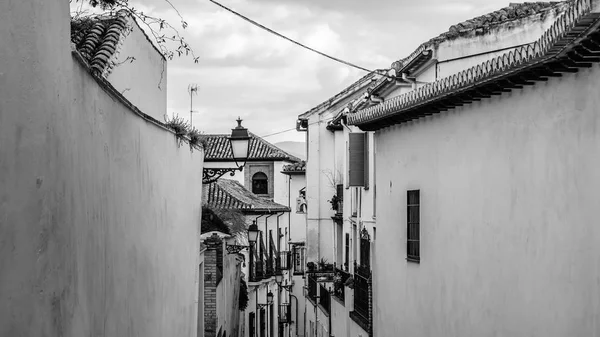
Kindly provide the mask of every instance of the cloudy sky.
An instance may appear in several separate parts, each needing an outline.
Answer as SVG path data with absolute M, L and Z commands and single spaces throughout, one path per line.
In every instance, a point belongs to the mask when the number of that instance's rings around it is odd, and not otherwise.
M 170 0 L 190 26 L 180 31 L 199 58 L 197 65 L 189 57 L 176 58 L 168 63 L 168 113 L 189 118 L 190 101 L 187 89 L 191 83 L 199 87 L 198 95 L 194 96 L 194 126 L 207 133 L 228 133 L 235 124 L 236 116 L 241 116 L 247 128 L 261 137 L 294 127 L 297 116 L 332 96 L 364 75 L 364 72 L 330 60 L 301 48 L 256 27 L 224 10 L 207 0 Z M 506 6 L 513 0 L 236 0 L 216 0 L 222 4 L 308 46 L 369 69 L 386 68 L 394 61 L 408 55 L 421 43 L 447 30 L 451 25 Z M 144 0 L 143 3 L 130 0 L 136 8 L 163 18 L 176 25 L 181 21 L 166 0 Z M 304 133 L 290 131 L 267 137 L 272 142 L 304 139 Z

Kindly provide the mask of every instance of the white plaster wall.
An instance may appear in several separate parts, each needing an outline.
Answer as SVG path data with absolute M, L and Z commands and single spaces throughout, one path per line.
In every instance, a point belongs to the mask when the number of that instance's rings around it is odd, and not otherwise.
M 334 138 L 333 133 L 325 129 L 325 124 L 317 122 L 320 116 L 316 115 L 309 118 L 308 144 L 309 148 L 307 163 L 307 245 L 307 262 L 316 261 L 322 257 L 332 262 L 333 254 L 333 230 L 331 217 L 333 213 L 329 206 L 328 200 L 332 197 L 335 190 L 329 183 L 327 172 L 333 172 L 334 166 L 334 156 L 330 155 L 334 152 Z M 324 220 L 327 224 L 321 225 Z
M 377 133 L 378 230 L 374 279 L 375 336 L 595 336 L 600 335 L 600 231 L 597 225 L 597 202 L 600 198 L 600 118 L 598 114 L 600 77 L 598 64 L 591 69 L 554 79 L 417 121 L 385 129 Z M 421 264 L 406 262 L 406 193 L 407 189 L 421 189 Z
M 164 115 L 167 114 L 166 108 L 167 92 L 167 66 L 166 61 L 136 23 L 131 22 L 131 30 L 122 44 L 115 62 L 115 66 L 107 78 L 113 85 L 120 92 L 134 105 L 144 112 L 160 121 L 164 121 Z
M 174 134 L 140 118 L 103 90 L 91 76 L 70 54 L 69 2 L 60 0 L 0 1 L 0 111 L 0 304 L 0 336 L 195 336 L 197 331 L 197 310 L 201 189 L 190 189 L 189 186 L 200 186 L 204 152 L 178 146 Z

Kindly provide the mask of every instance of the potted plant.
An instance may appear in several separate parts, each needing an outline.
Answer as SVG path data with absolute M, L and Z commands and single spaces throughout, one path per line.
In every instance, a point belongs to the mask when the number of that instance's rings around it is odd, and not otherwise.
M 334 194 L 332 198 L 329 200 L 327 201 L 331 203 L 331 209 L 337 212 L 339 211 L 339 207 L 341 199 L 342 198 L 339 198 L 337 194 Z

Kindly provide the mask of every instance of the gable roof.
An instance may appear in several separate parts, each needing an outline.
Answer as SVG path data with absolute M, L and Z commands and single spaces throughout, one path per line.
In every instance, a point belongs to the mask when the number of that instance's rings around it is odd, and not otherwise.
M 305 119 L 314 114 L 319 113 L 331 107 L 347 96 L 351 95 L 362 88 L 366 85 L 377 79 L 377 75 L 384 74 L 388 71 L 383 69 L 379 69 L 365 75 L 357 81 L 353 83 L 332 97 L 313 108 L 302 114 L 297 117 L 300 119 Z
M 539 14 L 543 15 L 552 10 L 559 10 L 565 7 L 567 2 L 538 2 L 510 3 L 508 6 L 493 12 L 470 19 L 451 26 L 447 31 L 423 43 L 414 51 L 408 56 L 393 63 L 390 67 L 398 72 L 405 72 L 404 68 L 421 56 L 432 56 L 427 54 L 427 50 L 445 41 L 450 40 L 473 33 L 482 34 L 494 27 L 505 23 L 518 20 Z
M 246 213 L 264 213 L 287 212 L 291 211 L 288 207 L 274 202 L 268 199 L 260 197 L 249 191 L 237 181 L 228 179 L 220 179 L 213 183 L 203 185 L 203 199 L 208 207 L 224 209 L 236 209 Z
M 249 132 L 250 138 L 251 136 L 249 147 L 249 156 L 248 161 L 281 161 L 300 162 L 300 159 L 288 153 L 276 146 L 268 142 L 262 138 L 254 134 Z M 233 161 L 233 156 L 230 144 L 228 138 L 231 135 L 219 134 L 215 134 L 211 135 L 206 135 L 203 137 L 206 141 L 208 145 L 205 154 L 205 162 L 210 161 Z
M 105 78 L 109 75 L 112 70 L 119 55 L 119 52 L 124 40 L 136 24 L 138 27 L 152 46 L 161 56 L 164 61 L 164 56 L 156 47 L 137 23 L 128 10 L 122 9 L 113 14 L 105 14 L 75 19 L 71 20 L 71 41 L 95 74 L 100 75 Z
M 521 88 L 525 85 L 534 85 L 536 81 L 547 81 L 549 77 L 560 77 L 562 73 L 577 72 L 580 67 L 591 67 L 593 62 L 600 62 L 600 46 L 597 41 L 600 33 L 600 9 L 597 0 L 576 0 L 568 2 L 567 7 L 551 26 L 536 42 L 519 47 L 488 61 L 406 93 L 387 100 L 380 104 L 348 115 L 348 124 L 357 125 L 362 129 L 370 131 L 416 119 L 496 95 L 500 95 L 504 92 Z

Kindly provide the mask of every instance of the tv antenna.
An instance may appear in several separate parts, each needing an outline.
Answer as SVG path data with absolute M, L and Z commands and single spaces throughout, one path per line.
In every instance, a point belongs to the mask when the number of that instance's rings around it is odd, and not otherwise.
M 188 91 L 190 95 L 190 126 L 193 127 L 193 113 L 197 113 L 199 111 L 194 111 L 193 108 L 193 95 L 198 93 L 198 85 L 196 84 L 191 84 L 189 85 L 188 86 Z

